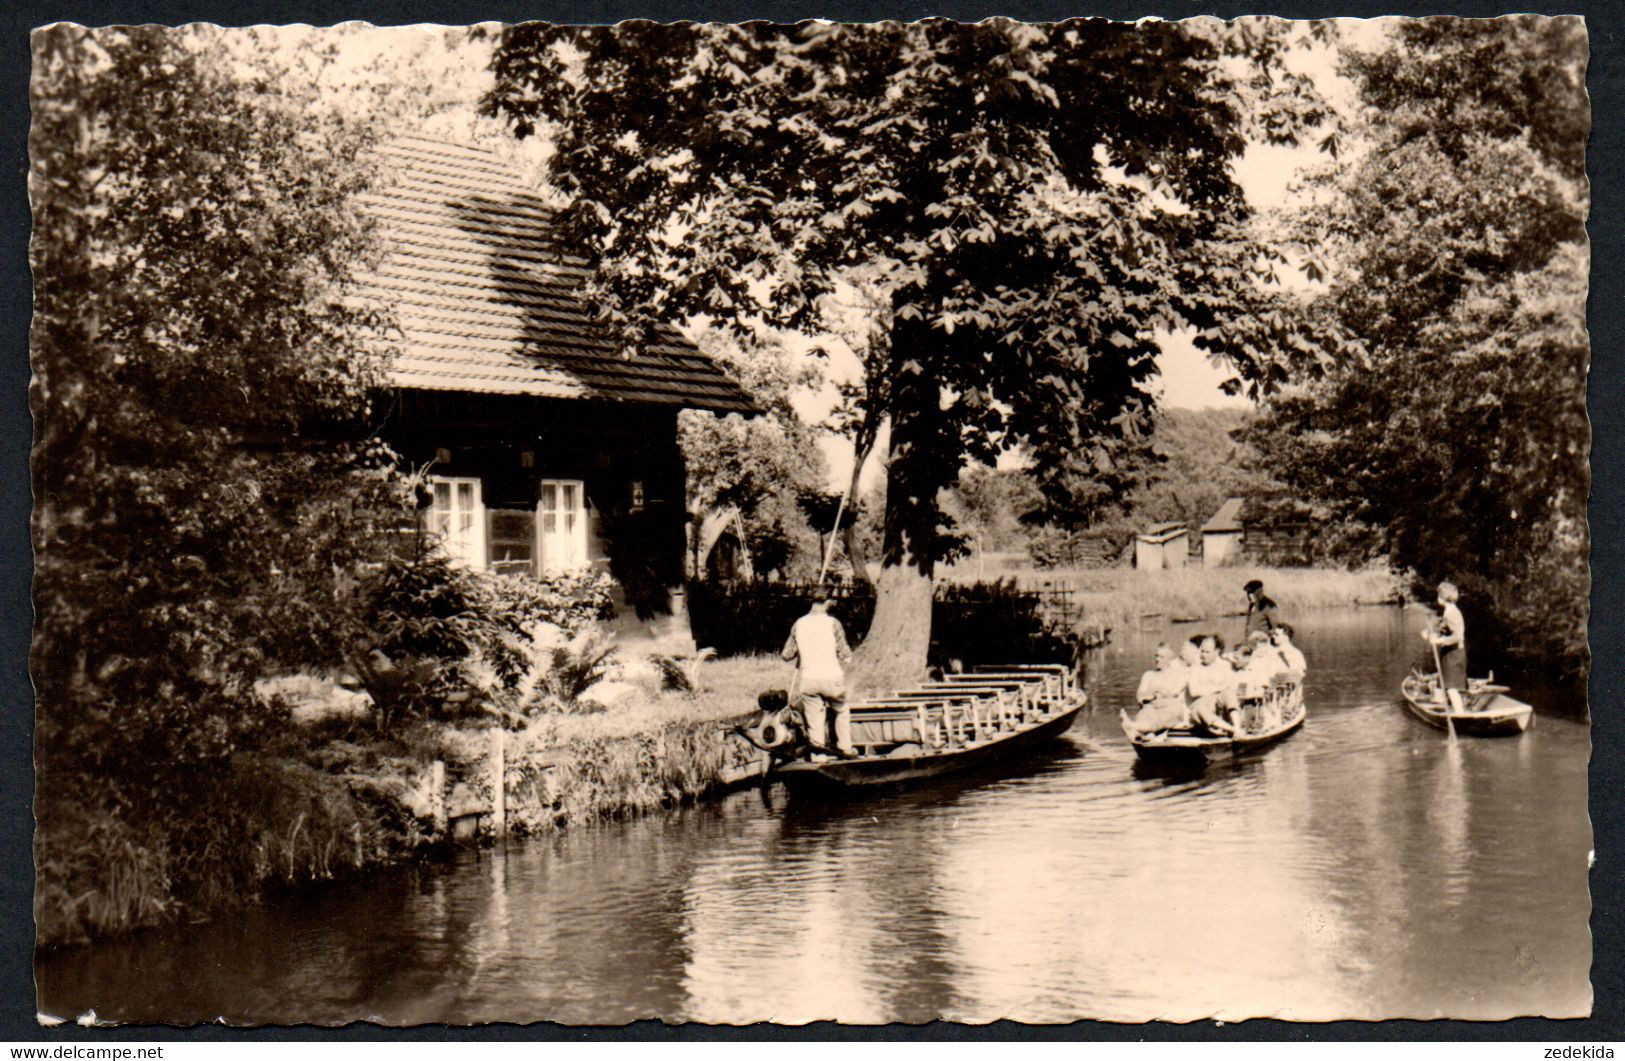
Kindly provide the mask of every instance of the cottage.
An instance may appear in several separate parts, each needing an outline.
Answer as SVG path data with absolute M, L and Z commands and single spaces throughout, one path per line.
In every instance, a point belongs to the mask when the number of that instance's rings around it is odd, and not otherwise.
M 745 393 L 674 329 L 664 328 L 654 344 L 634 352 L 623 351 L 583 300 L 591 265 L 555 240 L 554 209 L 490 151 L 408 138 L 382 149 L 392 177 L 367 203 L 383 227 L 389 250 L 373 281 L 372 294 L 392 306 L 402 334 L 383 419 L 383 434 L 413 468 L 427 470 L 426 527 L 455 559 L 473 569 L 544 576 L 605 570 L 618 584 L 617 610 L 657 634 L 688 637 L 681 597 L 685 548 L 685 468 L 677 440 L 676 415 L 684 408 L 751 414 L 755 408 Z
M 1213 568 L 1240 561 L 1243 530 L 1240 514 L 1243 504 L 1243 498 L 1228 498 L 1201 528 L 1201 547 L 1204 568 Z
M 1316 560 L 1318 540 L 1316 516 L 1308 505 L 1288 495 L 1276 494 L 1248 498 L 1241 507 L 1238 517 L 1242 526 L 1241 553 L 1249 563 L 1273 566 L 1308 566 Z
M 1182 523 L 1170 522 L 1154 524 L 1136 536 L 1135 545 L 1135 568 L 1141 570 L 1156 570 L 1184 568 L 1189 556 L 1189 536 L 1186 528 Z

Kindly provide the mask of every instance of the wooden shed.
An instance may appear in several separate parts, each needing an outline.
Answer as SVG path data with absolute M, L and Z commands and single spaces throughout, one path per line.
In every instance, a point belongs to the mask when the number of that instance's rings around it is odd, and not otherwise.
M 1243 528 L 1240 515 L 1243 504 L 1243 498 L 1228 498 L 1201 528 L 1201 545 L 1204 568 L 1215 568 L 1241 560 Z
M 1318 520 L 1309 505 L 1289 495 L 1276 494 L 1247 498 L 1241 507 L 1238 517 L 1242 525 L 1241 550 L 1247 562 L 1271 566 L 1309 566 L 1315 562 L 1318 548 Z
M 1157 570 L 1183 568 L 1186 564 L 1189 556 L 1189 535 L 1184 524 L 1176 522 L 1153 524 L 1137 535 L 1135 542 L 1135 568 L 1141 570 Z
M 409 137 L 381 148 L 387 180 L 366 199 L 387 240 L 387 255 L 372 280 L 370 294 L 392 308 L 401 332 L 382 421 L 384 436 L 414 469 L 427 468 L 430 501 L 424 522 L 452 557 L 474 569 L 543 576 L 605 570 L 618 582 L 617 610 L 650 624 L 671 618 L 683 579 L 686 517 L 684 464 L 677 438 L 677 413 L 684 408 L 753 414 L 751 398 L 691 343 L 669 326 L 639 350 L 624 349 L 585 300 L 591 264 L 554 237 L 555 209 L 492 151 Z

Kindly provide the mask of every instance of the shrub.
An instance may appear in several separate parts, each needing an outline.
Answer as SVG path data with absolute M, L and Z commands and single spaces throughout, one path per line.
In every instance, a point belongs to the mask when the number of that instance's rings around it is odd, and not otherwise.
M 538 578 L 528 575 L 485 575 L 474 579 L 475 594 L 483 609 L 493 615 L 504 616 L 522 629 L 541 622 L 559 627 L 567 637 L 574 637 L 590 624 L 605 621 L 615 617 L 611 594 L 614 581 L 602 571 L 574 575 L 561 575 Z
M 1042 595 L 1022 590 L 1013 580 L 937 586 L 933 606 L 930 662 L 939 664 L 955 658 L 967 663 L 1007 662 L 1016 660 L 1069 661 L 1074 647 L 1073 632 L 1062 627 L 1044 606 Z M 778 654 L 792 625 L 809 608 L 811 584 L 760 581 L 725 585 L 694 583 L 689 589 L 690 617 L 696 638 L 725 656 L 761 651 Z M 829 611 L 841 621 L 852 644 L 859 643 L 873 616 L 874 597 L 865 586 L 839 586 Z
M 1022 590 L 1013 579 L 966 584 L 938 585 L 933 604 L 931 662 L 939 665 L 956 659 L 968 665 L 1018 662 L 1070 662 L 1076 649 L 1076 635 L 1046 608 L 1042 595 Z
M 557 628 L 566 637 L 578 637 L 597 621 L 613 615 L 608 577 L 600 574 L 537 579 L 522 575 L 476 574 L 458 567 L 441 555 L 434 553 L 412 559 L 395 558 L 374 570 L 363 585 L 359 607 L 354 610 L 349 660 L 377 706 L 379 726 L 387 729 L 397 717 L 439 715 L 480 706 L 473 696 L 494 700 L 501 709 L 517 706 L 559 663 L 551 646 L 538 646 L 537 639 L 545 628 Z

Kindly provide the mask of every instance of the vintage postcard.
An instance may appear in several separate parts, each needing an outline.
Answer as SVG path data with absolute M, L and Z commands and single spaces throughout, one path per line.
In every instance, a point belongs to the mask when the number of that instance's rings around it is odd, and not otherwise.
M 1588 27 L 1578 17 L 1074 21 L 283 27 L 43 26 L 32 35 L 31 207 L 37 1005 L 42 1021 L 97 1024 L 886 1023 L 1581 1018 L 1592 1011 L 1588 676 Z

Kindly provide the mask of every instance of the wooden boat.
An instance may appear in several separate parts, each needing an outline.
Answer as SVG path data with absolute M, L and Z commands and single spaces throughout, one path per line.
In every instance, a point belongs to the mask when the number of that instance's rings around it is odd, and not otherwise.
M 1438 729 L 1453 729 L 1458 735 L 1473 736 L 1515 735 L 1526 731 L 1533 722 L 1533 707 L 1506 695 L 1510 688 L 1482 679 L 1470 679 L 1462 710 L 1450 711 L 1440 693 L 1438 675 L 1412 673 L 1403 680 L 1401 690 L 1403 701 L 1412 715 Z
M 1263 698 L 1259 715 L 1267 721 L 1263 727 L 1236 735 L 1217 735 L 1196 729 L 1178 729 L 1146 734 L 1131 733 L 1128 726 L 1129 716 L 1126 711 L 1120 713 L 1126 734 L 1140 759 L 1148 763 L 1193 764 L 1232 758 L 1263 749 L 1293 733 L 1305 723 L 1306 713 L 1300 682 L 1278 678 Z
M 793 788 L 849 789 L 914 782 L 1004 759 L 1065 732 L 1085 705 L 1087 696 L 1074 683 L 1070 668 L 1062 665 L 1023 665 L 980 669 L 850 704 L 852 739 L 858 754 L 850 758 L 822 756 L 795 759 L 777 766 L 770 776 Z

